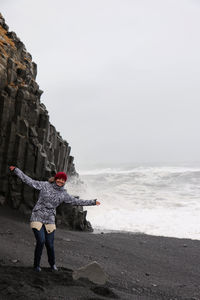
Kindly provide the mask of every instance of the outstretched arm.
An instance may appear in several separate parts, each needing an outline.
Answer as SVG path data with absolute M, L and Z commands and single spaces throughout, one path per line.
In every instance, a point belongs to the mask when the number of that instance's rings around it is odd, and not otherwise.
M 43 181 L 38 181 L 34 180 L 28 176 L 24 174 L 21 170 L 14 166 L 10 166 L 9 169 L 15 173 L 24 183 L 38 190 L 41 190 L 43 185 L 44 185 L 45 182 Z
M 66 193 L 64 201 L 65 203 L 70 204 L 76 206 L 85 206 L 100 205 L 100 202 L 95 199 L 93 200 L 84 200 L 76 198 L 72 196 L 67 193 Z

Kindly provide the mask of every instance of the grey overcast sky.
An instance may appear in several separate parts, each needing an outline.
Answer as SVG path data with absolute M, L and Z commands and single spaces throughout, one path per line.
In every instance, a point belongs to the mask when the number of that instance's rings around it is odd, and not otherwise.
M 49 112 L 51 122 L 66 140 L 70 143 L 77 168 L 87 164 L 100 163 L 143 162 L 185 162 L 200 161 L 200 140 L 199 136 L 200 122 L 200 1 L 196 0 L 56 0 L 1 0 L 1 11 L 11 31 L 15 31 L 24 44 L 38 66 L 38 72 L 37 81 L 44 92 L 41 99 Z

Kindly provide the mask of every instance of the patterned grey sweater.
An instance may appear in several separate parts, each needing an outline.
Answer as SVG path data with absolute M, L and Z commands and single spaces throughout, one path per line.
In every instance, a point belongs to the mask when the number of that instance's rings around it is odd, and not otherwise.
M 60 205 L 63 202 L 68 203 L 66 204 L 85 206 L 96 205 L 96 200 L 83 200 L 75 198 L 68 194 L 66 190 L 62 187 L 57 186 L 55 182 L 50 184 L 48 181 L 37 181 L 32 179 L 28 176 L 23 173 L 20 169 L 16 168 L 15 167 L 14 172 L 23 182 L 36 189 L 40 191 L 38 200 L 34 208 L 33 208 L 30 221 L 33 222 L 38 221 L 36 222 L 41 222 L 44 224 L 55 224 L 56 207 Z

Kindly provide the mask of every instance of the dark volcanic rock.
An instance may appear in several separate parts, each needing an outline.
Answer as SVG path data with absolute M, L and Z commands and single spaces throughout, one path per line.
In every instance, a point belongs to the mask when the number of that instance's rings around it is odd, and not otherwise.
M 18 180 L 10 176 L 8 166 L 15 165 L 23 170 L 27 175 L 38 180 L 46 180 L 58 171 L 63 171 L 68 173 L 69 177 L 75 176 L 79 178 L 74 165 L 74 159 L 70 154 L 71 149 L 67 142 L 62 138 L 55 128 L 49 121 L 49 116 L 45 107 L 40 101 L 40 97 L 43 92 L 39 87 L 35 80 L 37 73 L 37 65 L 32 61 L 32 57 L 26 50 L 25 46 L 19 39 L 14 32 L 8 32 L 8 27 L 0 14 L 0 176 L 1 180 L 0 191 L 0 205 L 8 205 L 13 208 L 18 209 L 25 214 L 30 214 L 32 208 L 37 198 L 37 192 L 22 184 L 17 184 Z M 82 208 L 61 209 L 58 215 L 59 224 L 63 224 L 70 229 L 91 230 L 91 225 L 87 222 L 84 214 Z

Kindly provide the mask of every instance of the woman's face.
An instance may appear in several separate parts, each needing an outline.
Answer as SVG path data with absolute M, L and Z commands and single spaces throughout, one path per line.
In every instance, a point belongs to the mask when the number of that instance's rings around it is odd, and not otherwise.
M 57 185 L 61 187 L 65 185 L 65 180 L 61 178 L 57 178 L 59 179 L 55 179 L 57 180 L 55 181 Z

